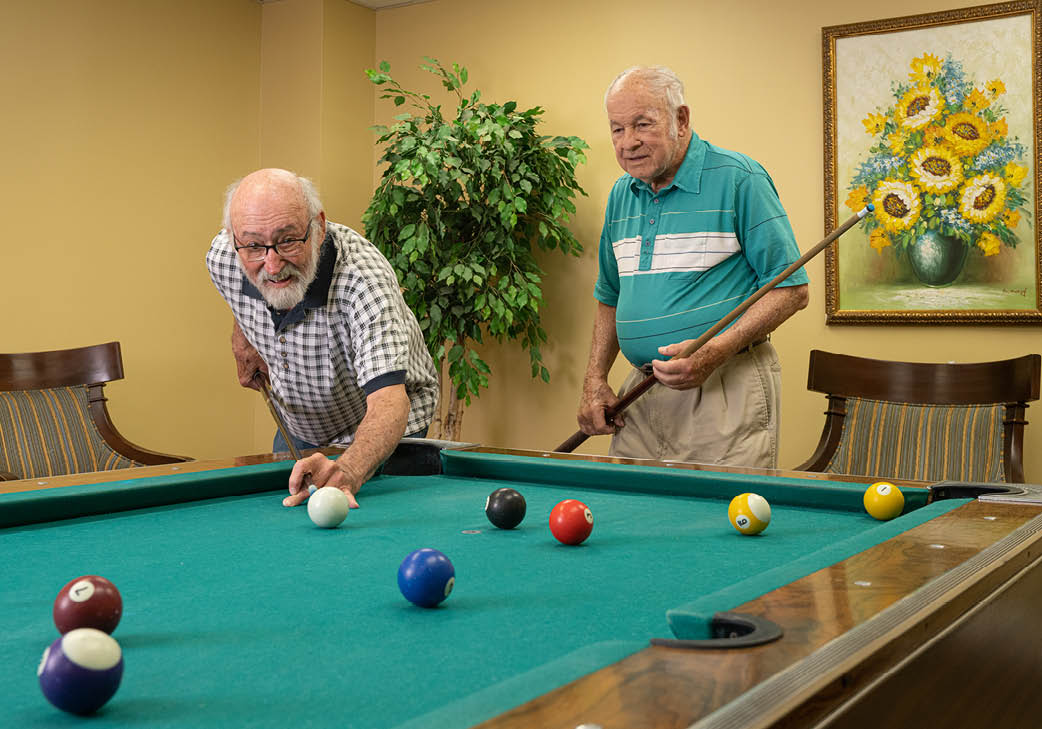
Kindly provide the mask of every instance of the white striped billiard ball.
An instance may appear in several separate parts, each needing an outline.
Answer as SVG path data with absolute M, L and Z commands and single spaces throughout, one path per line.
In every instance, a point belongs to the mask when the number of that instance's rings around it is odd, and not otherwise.
M 116 641 L 106 633 L 93 628 L 78 628 L 68 632 L 56 640 L 45 650 L 37 671 L 41 689 L 48 700 L 59 709 L 74 714 L 86 715 L 95 712 L 114 695 L 120 684 L 124 666 L 121 649 Z

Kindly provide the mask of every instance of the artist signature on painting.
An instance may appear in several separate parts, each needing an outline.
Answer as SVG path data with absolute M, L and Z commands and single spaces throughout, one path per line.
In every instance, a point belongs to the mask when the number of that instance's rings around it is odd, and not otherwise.
M 1027 296 L 1027 288 L 1017 288 L 1013 289 L 1007 288 L 1003 288 L 1003 294 L 1010 294 L 1019 296 L 1023 298 Z

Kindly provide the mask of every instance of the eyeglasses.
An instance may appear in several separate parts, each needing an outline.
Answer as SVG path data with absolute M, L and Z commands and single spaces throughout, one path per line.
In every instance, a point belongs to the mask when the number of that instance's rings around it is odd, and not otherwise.
M 306 232 L 304 238 L 288 238 L 271 245 L 265 245 L 251 242 L 244 245 L 235 245 L 235 249 L 247 262 L 259 262 L 265 260 L 270 249 L 274 249 L 277 255 L 284 257 L 295 256 L 301 252 L 310 235 L 311 217 L 306 225 Z M 233 240 L 236 244 L 239 242 L 232 232 Z

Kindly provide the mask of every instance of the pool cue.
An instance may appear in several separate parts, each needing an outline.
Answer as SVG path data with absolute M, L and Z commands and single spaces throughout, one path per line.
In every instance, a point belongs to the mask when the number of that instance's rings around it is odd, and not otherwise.
M 747 299 L 726 315 L 679 353 L 673 356 L 671 360 L 689 357 L 713 337 L 740 316 L 761 298 L 814 257 L 873 210 L 874 206 L 870 204 L 847 220 L 773 279 L 756 291 Z M 627 394 L 614 406 L 605 409 L 606 420 L 610 421 L 654 385 L 658 381 L 653 374 L 648 376 Z M 570 453 L 589 437 L 580 430 L 555 448 L 555 452 Z
M 302 455 L 297 447 L 272 399 L 269 382 L 263 371 L 259 370 L 254 374 L 252 379 L 260 384 L 260 391 L 281 435 L 287 444 L 291 455 L 295 461 L 302 460 Z M 315 488 L 310 479 L 310 473 L 304 475 L 304 482 L 308 488 L 309 494 L 313 493 Z

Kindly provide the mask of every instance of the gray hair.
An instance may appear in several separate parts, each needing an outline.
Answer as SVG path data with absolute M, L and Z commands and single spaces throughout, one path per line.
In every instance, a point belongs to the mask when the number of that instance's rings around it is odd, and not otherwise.
M 313 219 L 324 209 L 315 185 L 312 180 L 289 172 L 295 178 L 300 186 L 308 217 L 313 220 L 312 225 L 317 224 Z M 222 227 L 231 233 L 230 216 L 231 202 L 244 178 L 239 178 L 229 185 L 225 192 L 222 219 Z
M 676 118 L 678 109 L 685 104 L 683 83 L 671 68 L 664 66 L 651 66 L 638 65 L 629 68 L 620 73 L 611 83 L 606 90 L 604 98 L 605 108 L 609 97 L 628 80 L 632 79 L 641 83 L 652 92 L 663 99 L 666 105 L 666 109 L 671 121 L 671 130 L 676 135 Z

